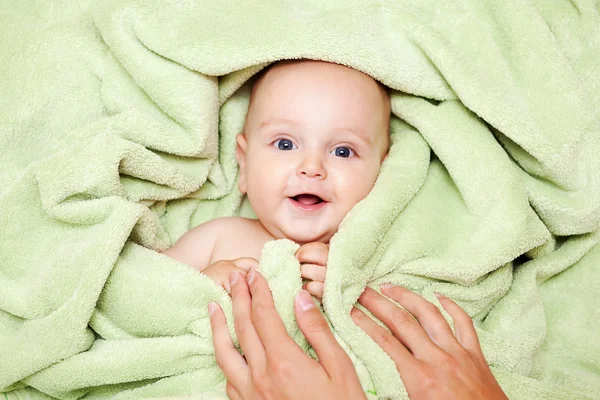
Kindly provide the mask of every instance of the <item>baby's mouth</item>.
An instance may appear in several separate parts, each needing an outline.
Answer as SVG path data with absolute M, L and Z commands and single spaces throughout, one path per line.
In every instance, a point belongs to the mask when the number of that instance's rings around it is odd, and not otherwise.
M 289 198 L 291 199 L 300 205 L 308 207 L 315 206 L 327 202 L 315 194 L 300 194 Z
M 317 195 L 309 194 L 301 194 L 291 197 L 291 199 L 297 202 L 307 206 L 311 206 L 319 204 L 324 202 L 324 200 L 318 196 Z

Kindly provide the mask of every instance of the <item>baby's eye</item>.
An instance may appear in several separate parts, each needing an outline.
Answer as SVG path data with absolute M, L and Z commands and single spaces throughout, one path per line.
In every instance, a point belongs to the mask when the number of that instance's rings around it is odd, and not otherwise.
M 291 140 L 287 139 L 279 139 L 272 144 L 281 150 L 292 150 L 296 149 L 296 147 Z
M 354 153 L 350 148 L 343 146 L 341 146 L 336 148 L 330 153 L 338 157 L 346 158 L 350 157 L 354 155 Z

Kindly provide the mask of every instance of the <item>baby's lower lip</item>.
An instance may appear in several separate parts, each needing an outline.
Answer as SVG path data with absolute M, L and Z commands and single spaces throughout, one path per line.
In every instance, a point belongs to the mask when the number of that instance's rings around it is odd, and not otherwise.
M 288 198 L 288 199 L 292 204 L 292 205 L 301 210 L 306 211 L 315 211 L 320 209 L 324 207 L 329 202 L 324 201 L 314 204 L 305 204 L 297 201 L 292 198 Z

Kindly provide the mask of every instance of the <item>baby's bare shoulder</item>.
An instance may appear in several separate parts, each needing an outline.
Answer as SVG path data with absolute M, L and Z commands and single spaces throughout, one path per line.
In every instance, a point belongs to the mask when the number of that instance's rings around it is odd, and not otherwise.
M 264 230 L 258 220 L 236 217 L 230 217 L 215 220 L 215 224 L 219 224 L 219 230 L 211 258 L 210 263 L 221 260 L 230 260 L 245 257 L 250 257 L 259 260 L 264 243 L 273 239 Z
M 197 226 L 186 233 L 186 235 L 194 235 L 192 236 L 200 235 L 213 234 L 218 235 L 222 233 L 227 234 L 230 230 L 241 229 L 252 229 L 252 220 L 240 217 L 219 217 L 221 218 L 216 218 Z
M 261 226 L 254 220 L 238 217 L 224 217 L 211 220 L 192 229 L 186 233 L 170 248 L 162 253 L 201 270 L 210 264 L 214 260 L 237 258 L 238 257 L 225 257 L 226 253 L 230 252 L 232 247 L 247 251 L 244 246 L 254 242 L 247 239 L 254 239 L 260 237 L 257 233 Z
M 224 234 L 230 234 L 242 231 L 242 232 L 255 231 L 260 229 L 260 227 L 257 220 L 247 218 L 239 217 L 223 217 L 208 221 L 205 225 L 211 224 L 211 229 L 217 230 Z

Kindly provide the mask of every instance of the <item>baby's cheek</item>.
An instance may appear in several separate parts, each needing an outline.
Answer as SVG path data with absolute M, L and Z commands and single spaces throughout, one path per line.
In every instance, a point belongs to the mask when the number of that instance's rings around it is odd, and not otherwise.
M 371 191 L 377 177 L 368 171 L 363 170 L 355 172 L 352 176 L 346 176 L 340 184 L 340 194 L 355 203 L 363 199 Z

